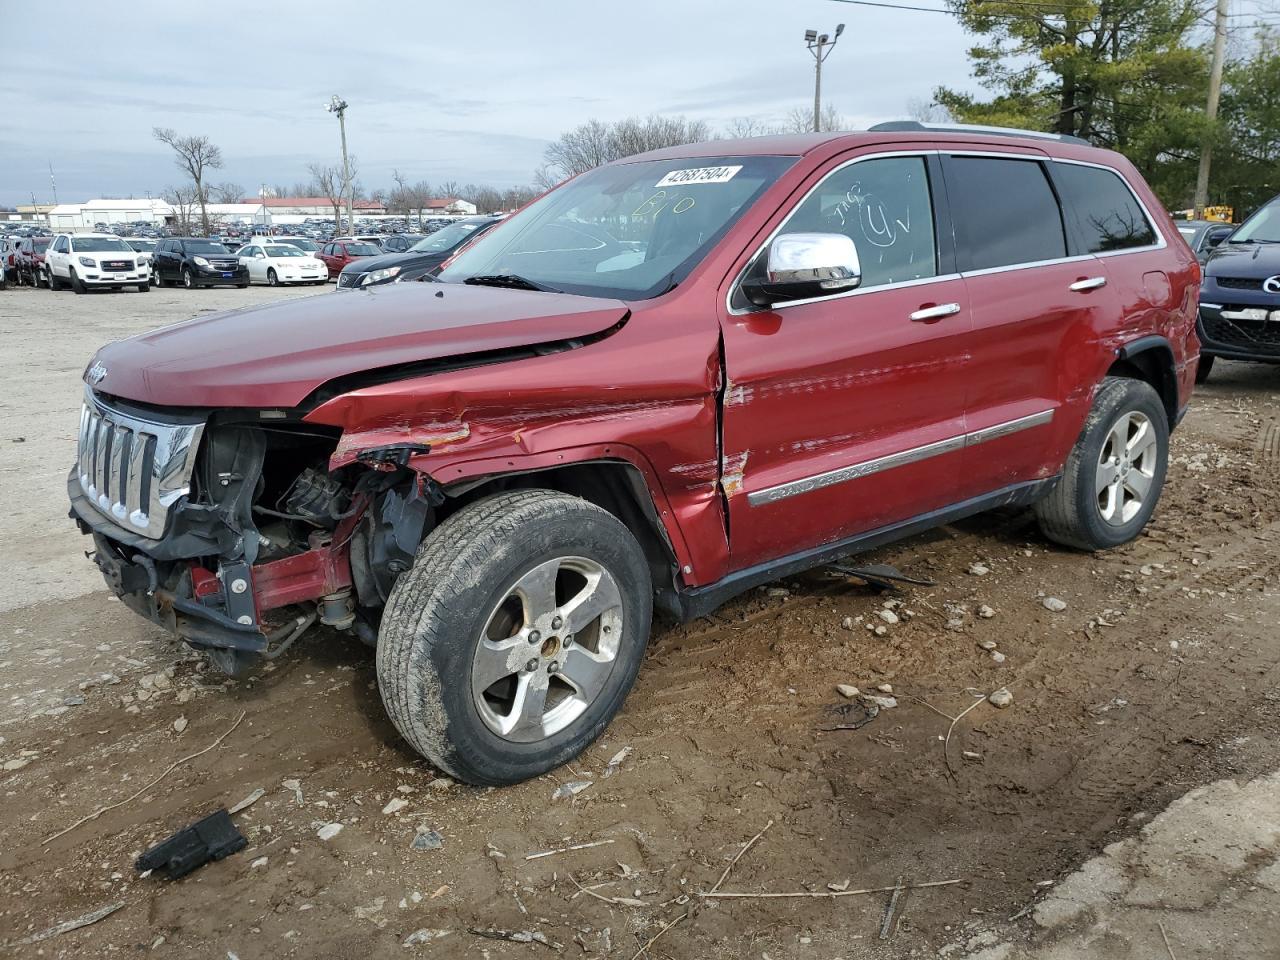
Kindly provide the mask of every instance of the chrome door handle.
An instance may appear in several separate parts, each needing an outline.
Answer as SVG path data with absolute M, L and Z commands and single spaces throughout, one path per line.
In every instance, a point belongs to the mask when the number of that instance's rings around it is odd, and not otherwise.
M 1092 277 L 1094 278 L 1083 279 L 1070 284 L 1069 289 L 1074 292 L 1085 292 L 1101 288 L 1105 286 L 1107 282 L 1106 277 Z
M 909 315 L 910 320 L 919 322 L 939 319 L 960 313 L 961 308 L 959 303 L 948 303 L 920 309 L 913 312 Z

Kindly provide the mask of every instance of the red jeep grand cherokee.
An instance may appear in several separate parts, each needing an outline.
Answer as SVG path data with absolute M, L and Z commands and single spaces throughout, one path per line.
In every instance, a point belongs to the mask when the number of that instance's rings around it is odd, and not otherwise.
M 1199 266 L 1159 203 L 1126 159 L 1075 140 L 997 130 L 935 129 L 905 122 L 860 133 L 720 141 L 660 150 L 598 168 L 554 189 L 465 250 L 432 282 L 371 287 L 365 296 L 301 299 L 187 321 L 102 348 L 87 369 L 78 461 L 68 480 L 73 516 L 95 542 L 95 561 L 123 601 L 236 673 L 281 653 L 318 621 L 375 645 L 382 699 L 399 732 L 438 767 L 469 783 L 502 784 L 533 777 L 572 758 L 598 736 L 623 702 L 641 663 L 654 609 L 691 619 L 754 585 L 999 505 L 1032 504 L 1048 538 L 1088 551 L 1132 540 L 1152 515 L 1165 477 L 1169 433 L 1188 404 L 1199 352 L 1195 331 Z

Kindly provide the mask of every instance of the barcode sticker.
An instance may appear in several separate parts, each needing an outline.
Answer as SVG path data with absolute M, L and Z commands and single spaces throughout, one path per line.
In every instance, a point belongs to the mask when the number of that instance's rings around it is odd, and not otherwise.
M 657 188 L 695 184 L 723 183 L 729 181 L 742 169 L 742 165 L 733 165 L 685 169 L 672 171 L 667 174 L 655 185 Z

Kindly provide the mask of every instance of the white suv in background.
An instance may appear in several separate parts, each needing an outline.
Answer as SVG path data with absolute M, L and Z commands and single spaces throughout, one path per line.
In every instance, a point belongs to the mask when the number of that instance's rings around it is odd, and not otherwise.
M 133 285 L 140 293 L 150 290 L 151 271 L 148 257 L 136 251 L 123 240 L 115 235 L 99 233 L 65 233 L 56 235 L 46 252 L 45 273 L 51 290 L 57 290 L 68 284 L 78 294 L 92 288 L 121 288 Z

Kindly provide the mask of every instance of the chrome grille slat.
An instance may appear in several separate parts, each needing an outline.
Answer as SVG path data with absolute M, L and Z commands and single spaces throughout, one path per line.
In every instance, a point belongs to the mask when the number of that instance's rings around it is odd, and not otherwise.
M 81 487 L 95 508 L 118 525 L 154 540 L 164 536 L 169 510 L 190 492 L 190 485 L 204 424 L 200 418 L 175 416 L 172 420 L 149 419 L 107 406 L 90 390 L 86 389 L 77 454 L 77 471 Z
M 96 500 L 100 509 L 105 499 L 105 486 L 108 439 L 111 433 L 111 426 L 101 417 L 97 426 L 94 453 L 93 484 L 97 494 Z

